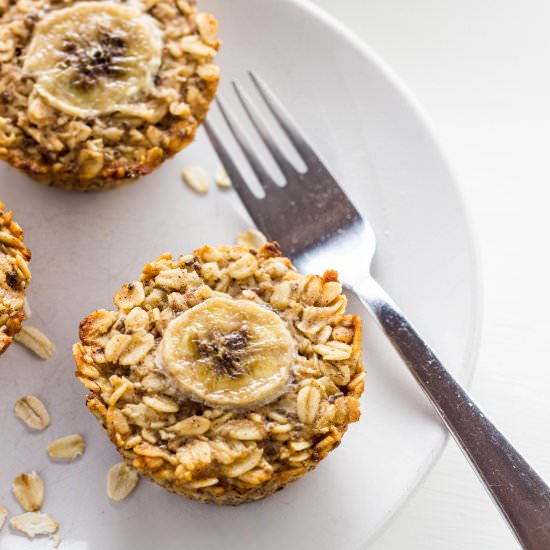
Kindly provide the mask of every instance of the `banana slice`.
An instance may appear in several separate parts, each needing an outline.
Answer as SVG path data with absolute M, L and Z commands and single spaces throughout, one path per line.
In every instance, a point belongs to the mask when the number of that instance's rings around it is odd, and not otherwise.
M 54 107 L 72 116 L 89 117 L 116 112 L 138 116 L 148 114 L 143 99 L 154 85 L 154 77 L 161 64 L 162 36 L 152 17 L 141 12 L 137 7 L 113 2 L 78 2 L 71 7 L 54 11 L 37 25 L 24 64 L 24 70 L 35 77 L 35 90 Z
M 168 325 L 159 348 L 159 362 L 173 376 L 182 392 L 215 407 L 234 408 L 246 408 L 267 403 L 277 398 L 285 390 L 294 356 L 294 347 L 292 338 L 281 318 L 273 312 L 247 300 L 238 300 L 222 297 L 212 297 L 180 315 Z

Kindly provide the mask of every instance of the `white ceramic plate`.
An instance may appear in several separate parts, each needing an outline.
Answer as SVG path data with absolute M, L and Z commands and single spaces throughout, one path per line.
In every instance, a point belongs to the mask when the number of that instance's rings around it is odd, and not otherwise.
M 84 390 L 74 377 L 70 346 L 77 338 L 78 321 L 96 308 L 109 307 L 116 288 L 137 275 L 145 262 L 165 251 L 186 252 L 205 243 L 229 242 L 250 223 L 234 195 L 213 189 L 207 197 L 194 196 L 180 181 L 180 170 L 186 163 L 199 163 L 214 169 L 216 162 L 202 132 L 197 143 L 143 181 L 107 193 L 78 195 L 47 188 L 4 166 L 0 170 L 0 196 L 16 213 L 33 253 L 30 298 L 33 314 L 30 323 L 44 329 L 59 347 L 55 356 L 45 364 L 15 344 L 0 360 L 0 432 L 3 436 L 0 469 L 0 503 L 16 514 L 19 507 L 9 492 L 13 476 L 35 467 L 46 480 L 45 511 L 59 520 L 65 550 L 178 549 L 355 549 L 366 545 L 414 490 L 444 447 L 445 434 L 415 383 L 366 317 L 365 358 L 369 375 L 361 422 L 351 427 L 340 448 L 302 480 L 263 502 L 235 508 L 206 506 L 175 497 L 144 480 L 129 500 L 116 504 L 106 499 L 105 474 L 118 456 L 84 405 Z M 479 292 L 476 257 L 457 189 L 436 143 L 411 100 L 374 54 L 327 17 L 303 2 L 286 0 L 205 0 L 202 5 L 218 15 L 224 44 L 221 56 L 226 96 L 233 76 L 243 79 L 248 68 L 258 69 L 283 99 L 364 215 L 373 223 L 380 243 L 374 268 L 380 280 L 417 325 L 455 375 L 467 382 L 472 372 L 479 325 Z M 51 412 L 52 424 L 44 433 L 30 434 L 11 412 L 15 401 L 24 394 L 40 395 Z M 51 464 L 44 451 L 48 440 L 74 432 L 85 434 L 88 445 L 84 458 L 72 464 Z M 0 550 L 27 549 L 29 543 L 6 526 L 0 534 Z M 34 541 L 34 549 L 52 547 L 48 540 Z

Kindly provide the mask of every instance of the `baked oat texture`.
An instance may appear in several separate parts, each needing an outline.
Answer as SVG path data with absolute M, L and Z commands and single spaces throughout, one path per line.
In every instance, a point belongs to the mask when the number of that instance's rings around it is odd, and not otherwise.
M 20 226 L 14 221 L 12 212 L 5 212 L 4 204 L 0 202 L 0 354 L 4 352 L 11 343 L 15 334 L 19 332 L 22 322 L 25 318 L 24 307 L 26 289 L 31 278 L 28 263 L 31 257 L 31 253 L 25 246 L 23 240 L 23 232 Z
M 89 391 L 87 404 L 125 460 L 140 473 L 172 492 L 204 502 L 235 504 L 260 499 L 282 488 L 315 467 L 329 452 L 337 447 L 349 423 L 359 420 L 359 399 L 365 386 L 361 355 L 361 320 L 344 312 L 347 303 L 335 271 L 328 271 L 322 276 L 298 274 L 288 258 L 281 257 L 277 243 L 268 243 L 259 250 L 241 246 L 202 247 L 192 254 L 175 259 L 167 253 L 145 266 L 140 279 L 124 285 L 115 297 L 116 311 L 98 310 L 80 323 L 80 342 L 74 345 L 73 352 L 77 366 L 76 375 Z M 274 313 L 283 321 L 294 344 L 294 354 L 287 386 L 269 402 L 256 403 L 253 408 L 217 407 L 186 396 L 158 359 L 162 339 L 171 321 L 213 298 L 228 300 L 247 300 Z
M 219 69 L 213 62 L 219 43 L 216 37 L 217 23 L 213 16 L 198 12 L 194 0 L 144 0 L 140 3 L 133 3 L 99 0 L 94 5 L 118 4 L 140 10 L 161 32 L 162 46 L 159 50 L 159 67 L 149 80 L 151 85 L 137 97 L 134 112 L 104 112 L 91 116 L 78 115 L 59 106 L 38 84 L 40 78 L 25 65 L 32 42 L 42 21 L 56 12 L 92 3 L 87 0 L 0 0 L 0 158 L 40 181 L 70 190 L 82 191 L 107 188 L 138 178 L 149 173 L 192 141 L 197 128 L 205 118 L 219 81 Z M 91 36 L 81 36 L 82 25 L 76 25 L 61 42 L 63 50 L 56 66 L 75 90 L 87 92 L 107 77 L 118 84 L 125 72 L 138 70 L 125 60 L 118 67 L 113 60 L 123 58 L 126 49 L 133 53 L 121 30 L 104 29 L 91 24 Z M 100 96 L 109 97 L 109 90 Z M 49 89 L 56 91 L 55 82 Z

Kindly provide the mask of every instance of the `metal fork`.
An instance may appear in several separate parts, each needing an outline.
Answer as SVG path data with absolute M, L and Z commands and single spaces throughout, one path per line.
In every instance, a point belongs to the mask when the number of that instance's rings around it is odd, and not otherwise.
M 304 173 L 299 172 L 284 154 L 250 98 L 237 83 L 233 82 L 234 91 L 252 124 L 284 176 L 287 184 L 283 187 L 277 185 L 254 151 L 234 116 L 222 100 L 218 98 L 218 105 L 227 125 L 257 178 L 266 196 L 258 198 L 250 189 L 216 129 L 208 121 L 205 125 L 207 135 L 233 183 L 234 187 L 256 225 L 269 239 L 278 241 L 284 252 L 292 258 L 300 271 L 308 273 L 321 273 L 329 266 L 336 266 L 346 287 L 354 292 L 382 329 L 432 403 L 483 482 L 523 547 L 532 550 L 548 550 L 550 546 L 550 489 L 538 475 L 478 408 L 466 392 L 444 367 L 431 349 L 386 293 L 370 274 L 370 264 L 375 251 L 375 234 L 367 221 L 363 219 L 272 92 L 256 74 L 250 73 L 253 85 L 307 167 Z

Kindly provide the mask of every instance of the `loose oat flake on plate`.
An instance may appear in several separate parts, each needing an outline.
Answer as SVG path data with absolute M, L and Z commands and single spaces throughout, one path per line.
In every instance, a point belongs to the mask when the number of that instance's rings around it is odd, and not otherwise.
M 46 429 L 50 423 L 50 416 L 44 404 L 37 396 L 28 395 L 19 399 L 16 403 L 14 409 L 15 415 L 20 419 L 32 430 L 40 431 Z
M 35 470 L 30 472 L 21 474 L 14 479 L 12 483 L 12 490 L 15 497 L 23 509 L 29 512 L 35 512 L 41 509 L 44 499 L 44 482 Z
M 10 519 L 10 524 L 12 528 L 26 534 L 30 539 L 34 539 L 37 535 L 51 535 L 57 532 L 59 528 L 59 523 L 47 514 L 38 512 L 27 512 L 22 514 L 14 516 Z
M 3 527 L 6 520 L 8 516 L 8 511 L 6 507 L 2 506 L 0 506 L 0 529 L 1 531 Z
M 79 434 L 72 434 L 57 439 L 50 442 L 47 447 L 47 452 L 50 458 L 57 460 L 66 460 L 71 461 L 84 454 L 85 448 L 86 447 L 84 438 Z

